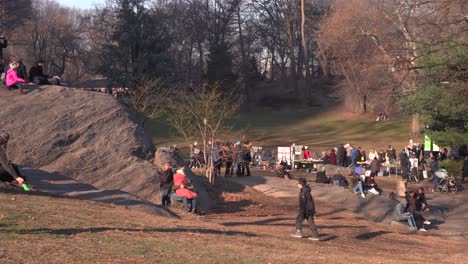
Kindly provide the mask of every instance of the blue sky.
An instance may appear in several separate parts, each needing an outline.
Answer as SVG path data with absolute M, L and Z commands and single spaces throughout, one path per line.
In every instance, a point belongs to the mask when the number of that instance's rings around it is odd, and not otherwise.
M 105 0 L 55 0 L 62 5 L 70 7 L 83 8 L 91 8 L 95 6 L 95 4 L 101 4 L 105 2 Z

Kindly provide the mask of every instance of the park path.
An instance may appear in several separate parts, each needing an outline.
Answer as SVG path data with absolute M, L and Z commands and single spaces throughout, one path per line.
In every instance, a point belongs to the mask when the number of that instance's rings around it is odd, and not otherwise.
M 431 211 L 425 213 L 425 217 L 433 223 L 427 229 L 432 233 L 450 238 L 468 242 L 468 190 L 456 193 L 429 193 L 426 195 Z M 370 194 L 364 199 L 359 196 L 354 194 L 348 189 L 328 184 L 317 184 L 309 181 L 314 199 L 330 203 L 335 206 L 340 210 L 345 209 L 355 212 L 372 221 L 386 223 L 392 223 L 393 217 L 393 209 L 397 202 L 393 200 L 389 200 L 385 195 L 377 196 Z M 269 196 L 277 198 L 298 197 L 297 181 L 268 176 L 251 176 L 249 177 L 233 177 L 228 179 L 239 184 L 250 187 Z M 257 172 L 257 175 L 262 173 Z
M 143 211 L 147 213 L 168 216 L 176 216 L 176 215 L 166 210 L 160 206 L 140 199 L 134 195 L 120 190 L 108 190 L 98 189 L 91 185 L 77 181 L 69 177 L 55 173 L 51 173 L 41 170 L 26 168 L 22 168 L 20 172 L 26 176 L 30 185 L 33 186 L 34 190 L 55 195 L 65 196 L 80 199 L 89 200 L 97 202 L 119 206 L 129 209 Z

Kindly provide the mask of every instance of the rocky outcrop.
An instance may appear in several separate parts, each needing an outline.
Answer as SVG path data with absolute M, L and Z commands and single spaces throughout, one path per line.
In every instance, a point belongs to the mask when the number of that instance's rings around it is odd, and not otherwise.
M 63 175 L 99 188 L 109 190 L 116 189 L 128 192 L 140 198 L 159 204 L 159 177 L 157 177 L 157 168 L 150 163 L 154 150 L 151 141 L 146 137 L 144 131 L 137 118 L 129 108 L 110 95 L 61 87 L 43 86 L 24 95 L 20 95 L 17 91 L 10 91 L 0 88 L 0 130 L 6 130 L 12 135 L 7 151 L 11 160 L 20 165 Z

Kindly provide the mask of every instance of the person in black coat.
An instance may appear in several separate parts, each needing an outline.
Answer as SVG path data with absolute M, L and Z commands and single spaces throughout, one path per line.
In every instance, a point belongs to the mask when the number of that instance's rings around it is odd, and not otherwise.
M 29 74 L 29 78 L 31 82 L 33 82 L 38 85 L 48 85 L 52 84 L 47 79 L 51 77 L 43 73 L 43 63 L 45 63 L 41 60 L 38 60 L 35 65 L 30 68 Z
M 24 64 L 22 59 L 18 59 L 17 76 L 25 80 L 25 83 L 27 83 L 29 82 L 27 70 L 25 65 Z
M 0 58 L 3 59 L 3 49 L 6 48 L 7 48 L 8 44 L 8 42 L 3 35 L 0 35 Z
M 400 164 L 402 172 L 402 178 L 404 179 L 408 179 L 409 175 L 409 169 L 410 163 L 409 158 L 404 149 L 403 149 L 399 156 L 400 160 Z
M 173 170 L 171 164 L 167 161 L 164 165 L 164 171 L 161 173 L 160 178 L 160 185 L 162 192 L 162 206 L 165 206 L 170 207 L 171 205 L 171 194 L 173 183 Z
M 461 182 L 463 185 L 464 181 L 464 178 L 467 177 L 468 177 L 468 156 L 465 156 L 465 157 L 462 170 L 462 177 Z
M 342 144 L 340 144 L 340 146 L 338 148 L 337 154 L 339 162 L 338 165 L 341 166 L 346 167 L 346 162 L 347 164 L 346 157 L 346 150 Z
M 300 189 L 299 196 L 299 213 L 296 219 L 296 232 L 290 235 L 293 237 L 299 238 L 303 238 L 302 230 L 302 222 L 307 219 L 312 232 L 312 236 L 307 239 L 311 240 L 315 240 L 315 241 L 319 240 L 318 231 L 314 221 L 315 207 L 313 199 L 311 194 L 311 190 L 304 178 L 300 178 L 298 181 L 298 188 Z

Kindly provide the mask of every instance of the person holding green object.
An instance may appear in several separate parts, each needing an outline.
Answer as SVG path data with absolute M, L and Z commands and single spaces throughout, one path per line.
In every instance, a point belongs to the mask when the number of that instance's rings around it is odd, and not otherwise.
M 20 186 L 26 191 L 30 190 L 29 186 L 25 182 L 24 177 L 20 176 L 19 170 L 17 166 L 11 163 L 7 157 L 6 153 L 6 149 L 8 141 L 9 141 L 10 137 L 9 133 L 5 132 L 1 132 L 0 135 L 0 180 L 4 182 L 12 182 L 17 181 L 19 186 Z

